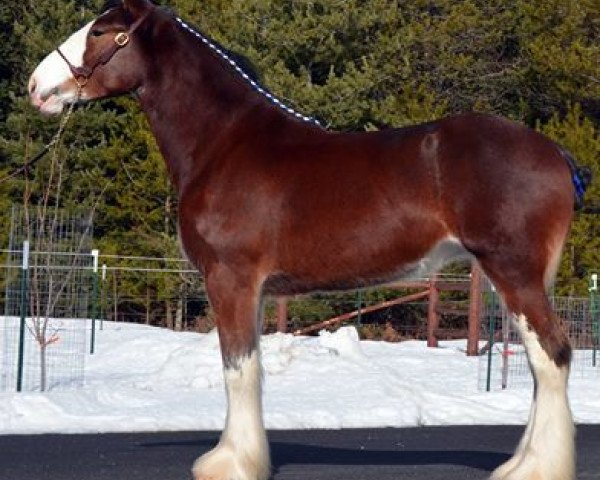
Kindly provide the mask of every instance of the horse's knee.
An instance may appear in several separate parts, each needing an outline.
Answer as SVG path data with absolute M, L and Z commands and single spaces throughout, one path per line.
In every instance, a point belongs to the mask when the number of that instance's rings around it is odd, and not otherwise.
M 256 351 L 258 338 L 261 312 L 262 282 L 259 274 L 241 274 L 226 265 L 209 268 L 206 274 L 206 287 L 209 300 L 214 314 L 219 336 L 222 355 L 225 368 L 236 368 L 237 363 L 250 356 Z

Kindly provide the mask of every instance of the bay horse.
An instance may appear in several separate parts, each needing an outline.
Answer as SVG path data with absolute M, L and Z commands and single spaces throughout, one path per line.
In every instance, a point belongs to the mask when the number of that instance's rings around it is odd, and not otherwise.
M 438 269 L 447 260 L 461 256 L 476 258 L 512 313 L 526 348 L 536 384 L 527 428 L 513 457 L 491 474 L 495 480 L 571 480 L 575 478 L 574 427 L 566 391 L 571 354 L 569 342 L 549 304 L 546 292 L 553 279 L 573 215 L 575 199 L 580 202 L 589 179 L 565 150 L 535 131 L 502 118 L 480 114 L 463 114 L 412 127 L 365 133 L 336 133 L 322 128 L 316 120 L 297 112 L 263 88 L 237 57 L 170 12 L 145 0 L 110 1 L 103 14 L 70 37 L 38 65 L 28 82 L 31 101 L 42 113 L 59 114 L 66 104 L 131 93 L 138 98 L 160 148 L 179 199 L 178 225 L 182 247 L 190 261 L 202 272 L 218 328 L 228 403 L 225 429 L 217 446 L 197 460 L 192 470 L 196 480 L 264 480 L 270 476 L 270 458 L 262 411 L 259 343 L 262 297 L 370 287 Z

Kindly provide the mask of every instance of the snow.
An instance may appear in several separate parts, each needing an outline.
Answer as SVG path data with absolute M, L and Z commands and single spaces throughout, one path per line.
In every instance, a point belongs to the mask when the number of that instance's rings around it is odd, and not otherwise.
M 394 344 L 359 340 L 355 328 L 345 327 L 334 333 L 323 332 L 317 337 L 296 337 L 282 333 L 264 336 L 261 342 L 264 376 L 264 405 L 266 426 L 270 429 L 287 429 L 418 426 L 423 425 L 522 424 L 527 420 L 532 392 L 528 387 L 488 393 L 477 390 L 479 359 L 465 357 L 465 341 L 441 342 L 441 349 L 428 349 L 423 341 L 410 341 Z M 37 393 L 0 393 L 0 434 L 120 432 L 124 431 L 219 430 L 223 427 L 226 407 L 218 339 L 215 332 L 207 334 L 181 333 L 146 326 L 105 322 L 103 331 L 98 332 L 96 354 L 86 359 L 86 381 L 83 389 Z M 600 375 L 589 379 L 575 378 L 570 382 L 570 397 L 576 422 L 600 424 Z

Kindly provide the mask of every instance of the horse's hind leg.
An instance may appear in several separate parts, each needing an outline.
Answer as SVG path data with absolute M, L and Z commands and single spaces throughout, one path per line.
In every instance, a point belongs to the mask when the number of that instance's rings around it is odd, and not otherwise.
M 509 309 L 513 314 L 513 320 L 520 334 L 527 353 L 534 380 L 534 396 L 528 426 L 514 456 L 492 474 L 492 480 L 574 480 L 575 474 L 574 428 L 567 396 L 567 384 L 571 351 L 568 340 L 551 308 L 545 292 L 543 274 L 536 278 L 535 273 L 523 271 L 524 280 L 517 282 L 517 286 L 513 287 L 499 269 L 484 260 L 482 265 L 501 293 Z
M 268 442 L 263 424 L 261 396 L 261 371 L 259 345 L 260 284 L 252 274 L 242 277 L 226 266 L 219 266 L 205 273 L 207 290 L 218 328 L 224 368 L 224 375 L 228 406 L 226 424 L 219 443 L 215 448 L 198 459 L 194 464 L 193 471 L 195 480 L 266 480 L 269 476 L 270 466 Z

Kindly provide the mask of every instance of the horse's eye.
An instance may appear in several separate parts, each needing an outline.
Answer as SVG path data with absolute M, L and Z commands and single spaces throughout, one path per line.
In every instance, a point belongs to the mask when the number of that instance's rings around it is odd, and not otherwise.
M 94 29 L 96 30 L 91 30 L 90 35 L 94 37 L 98 37 L 102 36 L 105 32 L 104 32 L 100 30 Z

